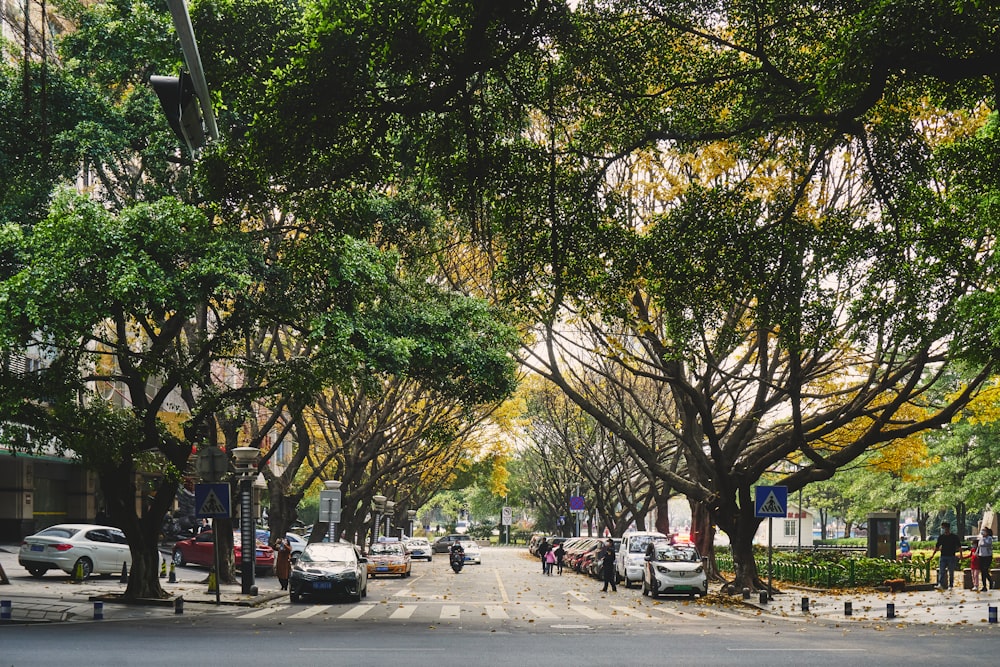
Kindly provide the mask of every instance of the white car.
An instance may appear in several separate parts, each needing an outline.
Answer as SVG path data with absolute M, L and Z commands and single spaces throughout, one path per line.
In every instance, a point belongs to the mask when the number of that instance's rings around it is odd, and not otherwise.
M 697 550 L 692 545 L 674 545 L 665 540 L 652 542 L 649 551 L 644 557 L 644 565 L 642 579 L 642 594 L 657 597 L 662 593 L 672 593 L 685 594 L 692 598 L 697 594 L 703 597 L 707 595 L 707 578 L 701 557 Z
M 409 538 L 403 541 L 407 552 L 409 553 L 412 559 L 424 559 L 431 561 L 433 557 L 433 552 L 432 547 L 428 540 L 421 538 Z
M 50 569 L 59 569 L 71 576 L 79 563 L 83 579 L 93 574 L 121 574 L 124 565 L 131 568 L 132 559 L 125 535 L 119 528 L 90 524 L 59 524 L 47 528 L 22 540 L 17 561 L 34 577 L 41 577 Z
M 481 564 L 481 553 L 479 545 L 473 541 L 461 541 L 460 543 L 464 551 L 464 559 L 466 563 L 470 563 Z
M 616 554 L 615 567 L 618 580 L 624 582 L 626 588 L 631 588 L 633 583 L 637 583 L 641 581 L 643 575 L 645 554 L 647 545 L 652 541 L 667 538 L 663 533 L 650 531 L 636 531 L 624 535 Z

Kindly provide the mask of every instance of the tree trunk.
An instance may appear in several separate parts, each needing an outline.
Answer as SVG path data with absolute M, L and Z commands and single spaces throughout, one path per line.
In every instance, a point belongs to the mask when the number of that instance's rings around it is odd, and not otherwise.
M 664 495 L 656 497 L 656 513 L 655 530 L 669 536 L 671 532 L 669 513 L 669 495 Z
M 161 570 L 158 547 L 160 531 L 163 519 L 176 491 L 176 485 L 161 478 L 156 495 L 148 504 L 144 500 L 145 512 L 141 518 L 137 515 L 135 477 L 133 465 L 129 462 L 97 471 L 109 514 L 113 524 L 122 529 L 128 540 L 132 563 L 127 586 L 123 597 L 130 600 L 145 599 L 158 599 L 168 597 L 167 593 L 162 589 L 159 576 Z
M 274 483 L 270 493 L 271 500 L 268 515 L 268 526 L 272 544 L 280 537 L 284 536 L 298 517 L 297 507 L 302 497 L 301 493 L 287 495 L 277 488 L 278 484 Z
M 715 529 L 708 508 L 702 503 L 693 500 L 689 500 L 692 518 L 691 531 L 690 537 L 701 555 L 705 558 L 706 568 L 706 575 L 709 580 L 718 579 L 719 575 L 715 560 L 714 547 Z

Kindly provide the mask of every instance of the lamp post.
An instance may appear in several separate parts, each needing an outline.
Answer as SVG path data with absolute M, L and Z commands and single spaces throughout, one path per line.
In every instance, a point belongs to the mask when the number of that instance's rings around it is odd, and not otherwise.
M 385 506 L 385 527 L 384 536 L 389 537 L 391 533 L 391 526 L 395 505 L 395 501 L 386 501 Z
M 255 462 L 260 450 L 253 447 L 239 447 L 233 449 L 236 471 L 238 475 L 241 500 L 240 520 L 241 530 L 241 592 L 246 595 L 256 595 L 257 590 L 254 579 L 255 571 L 255 547 L 256 543 L 253 519 L 252 484 L 257 472 Z
M 374 523 L 372 531 L 371 545 L 376 542 L 381 524 L 382 514 L 386 506 L 387 498 L 381 495 L 376 495 L 372 497 L 372 502 Z
M 409 534 L 411 538 L 414 533 L 414 522 L 417 512 L 416 510 L 407 510 L 407 515 L 409 522 Z
M 327 492 L 325 495 L 328 502 L 327 510 L 328 530 L 328 542 L 335 542 L 339 541 L 339 534 L 337 530 L 337 526 L 340 516 L 340 503 L 341 499 L 339 490 L 342 484 L 339 480 L 325 480 L 324 485 Z

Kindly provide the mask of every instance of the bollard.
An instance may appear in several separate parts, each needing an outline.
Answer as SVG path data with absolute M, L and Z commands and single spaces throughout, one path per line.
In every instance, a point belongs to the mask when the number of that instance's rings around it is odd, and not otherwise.
M 894 603 L 887 603 L 886 613 L 886 617 L 889 619 L 895 618 L 895 608 Z
M 742 590 L 743 599 L 746 600 L 750 600 L 751 596 L 750 593 L 750 588 L 746 587 L 745 586 Z
M 208 593 L 213 593 L 217 592 L 218 585 L 216 575 L 213 567 L 210 571 L 208 577 Z
M 768 592 L 763 590 L 759 592 L 759 601 L 762 605 L 768 602 Z
M 12 616 L 12 600 L 0 600 L 0 620 L 11 620 Z
M 852 614 L 852 602 L 848 601 L 844 603 L 844 615 L 847 616 L 851 616 Z
M 802 597 L 801 600 L 801 611 L 806 612 L 810 611 L 809 610 L 809 598 L 807 597 Z
M 104 616 L 103 609 L 103 601 L 95 601 L 94 603 L 93 620 L 103 620 Z
M 176 583 L 177 581 L 175 569 L 175 565 L 171 560 L 169 571 L 168 583 Z
M 992 624 L 997 623 L 997 606 L 988 606 L 988 622 Z
M 123 564 L 119 582 L 123 584 L 128 584 L 128 572 L 127 563 L 123 561 Z
M 183 596 L 178 596 L 174 602 L 174 611 L 175 615 L 182 615 L 184 610 L 184 601 Z
M 166 562 L 165 560 L 162 560 L 161 563 L 160 578 L 167 578 Z

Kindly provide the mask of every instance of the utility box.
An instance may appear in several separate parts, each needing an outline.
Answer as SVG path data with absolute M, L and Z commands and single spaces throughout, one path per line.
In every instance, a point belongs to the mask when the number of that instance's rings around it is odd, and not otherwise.
M 899 524 L 898 515 L 893 512 L 868 513 L 868 557 L 896 560 L 896 546 L 899 530 Z

